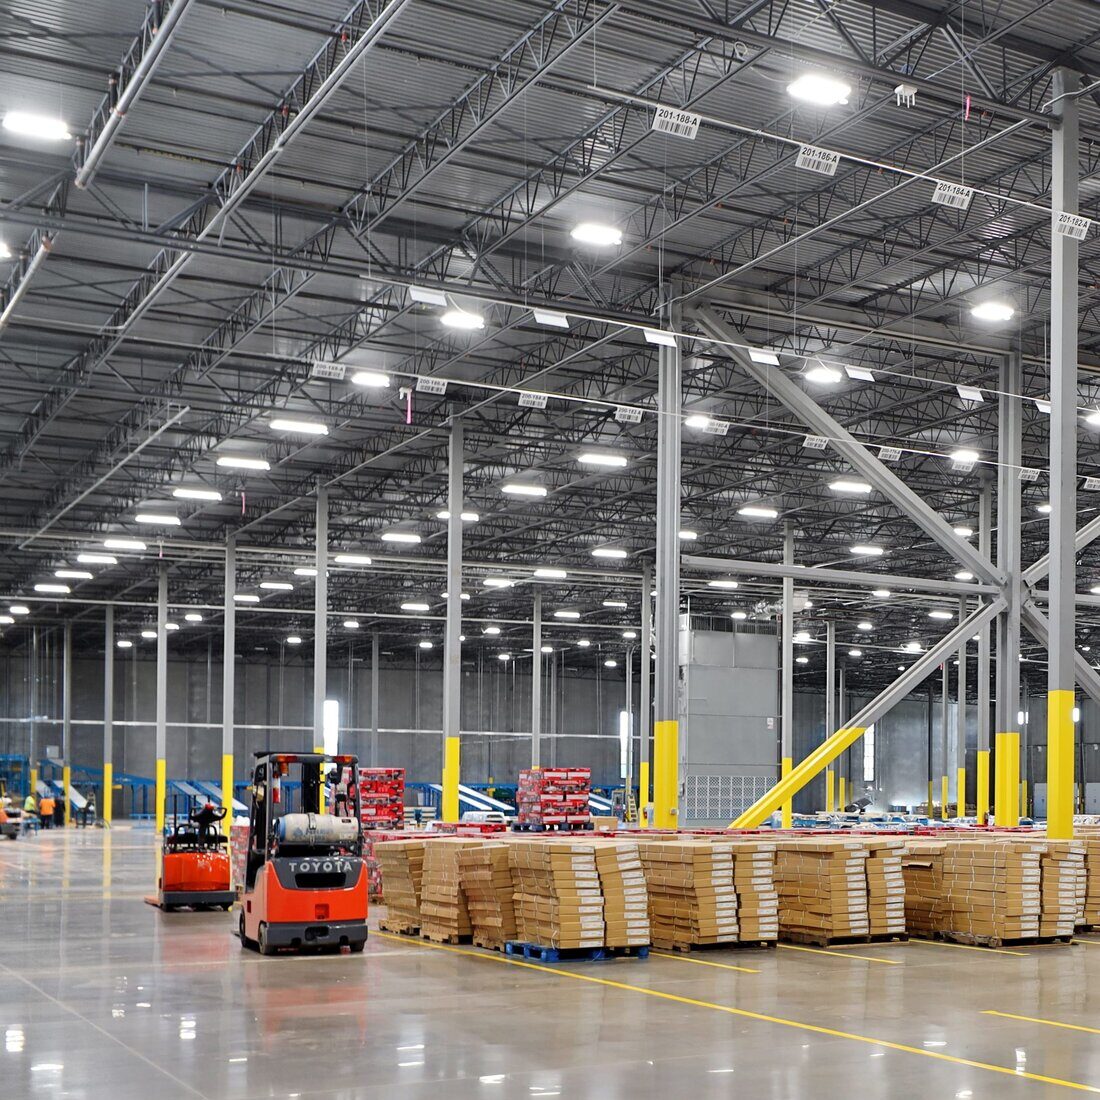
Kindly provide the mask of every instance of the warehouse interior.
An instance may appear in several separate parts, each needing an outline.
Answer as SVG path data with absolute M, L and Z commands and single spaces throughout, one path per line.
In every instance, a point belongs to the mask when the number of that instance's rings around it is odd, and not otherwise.
M 313 0 L 12 0 L 0 9 L 0 900 L 12 931 L 0 951 L 5 1043 L 0 1064 L 16 1095 L 219 1097 L 516 1096 L 804 1096 L 855 1088 L 866 1097 L 1100 1094 L 1091 970 L 1100 960 L 1100 752 L 1100 17 L 1088 0 Z M 274 915 L 283 859 L 307 857 L 348 875 L 331 915 L 326 880 L 300 936 Z M 218 886 L 167 886 L 177 864 L 218 875 Z

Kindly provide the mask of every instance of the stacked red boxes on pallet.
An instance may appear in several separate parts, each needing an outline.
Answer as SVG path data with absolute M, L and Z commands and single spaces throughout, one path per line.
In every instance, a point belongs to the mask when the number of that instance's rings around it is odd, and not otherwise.
M 405 768 L 365 768 L 360 770 L 360 816 L 365 829 L 400 829 L 404 823 Z
M 526 769 L 520 772 L 517 796 L 518 824 L 522 826 L 567 827 L 585 826 L 590 822 L 589 799 L 591 787 L 591 768 L 546 768 L 542 769 Z

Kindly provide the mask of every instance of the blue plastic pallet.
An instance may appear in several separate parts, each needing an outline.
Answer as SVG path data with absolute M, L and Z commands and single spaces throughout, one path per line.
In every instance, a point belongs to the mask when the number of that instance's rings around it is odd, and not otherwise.
M 518 941 L 508 941 L 505 945 L 505 952 L 510 955 L 521 956 L 526 959 L 549 963 L 563 961 L 603 961 L 622 958 L 643 959 L 649 958 L 649 946 L 629 947 L 567 948 L 556 948 Z

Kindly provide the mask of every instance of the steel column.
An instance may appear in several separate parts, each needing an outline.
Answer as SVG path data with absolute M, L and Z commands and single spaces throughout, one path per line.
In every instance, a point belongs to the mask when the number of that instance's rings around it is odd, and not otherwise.
M 531 704 L 532 712 L 531 722 L 532 732 L 531 757 L 531 767 L 535 769 L 540 767 L 541 710 L 542 698 L 542 621 L 541 617 L 542 607 L 541 593 L 536 591 L 533 598 Z
M 324 705 L 327 689 L 327 664 L 328 560 L 328 531 L 329 513 L 328 490 L 322 485 L 317 488 L 315 511 L 315 565 L 316 571 L 314 601 L 313 721 L 313 751 L 324 752 Z
M 997 623 L 995 755 L 994 809 L 996 825 L 1018 825 L 1019 815 L 1018 776 L 1019 772 L 1020 620 L 1022 597 L 1020 537 L 1021 521 L 1021 493 L 1019 472 L 1022 452 L 1022 420 L 1021 399 L 1015 395 L 1022 393 L 1022 365 L 1019 349 L 1014 349 L 1002 363 L 998 416 L 998 454 L 997 563 L 1006 578 L 1007 610 Z
M 1075 749 L 1075 730 L 1073 721 L 1075 636 L 1077 420 L 1078 289 L 1079 241 L 1058 231 L 1059 214 L 1078 212 L 1079 105 L 1074 93 L 1081 80 L 1071 70 L 1055 69 L 1053 76 L 1053 114 L 1062 124 L 1052 131 L 1051 207 L 1055 226 L 1051 238 L 1050 333 L 1051 388 L 1050 444 L 1049 611 L 1047 730 L 1047 837 L 1067 840 L 1073 836 Z
M 379 767 L 379 748 L 380 700 L 379 696 L 380 686 L 379 664 L 380 654 L 380 640 L 379 635 L 377 631 L 372 634 L 371 695 L 371 725 L 370 766 Z
M 62 680 L 62 774 L 64 825 L 69 826 L 71 819 L 72 716 L 72 624 L 67 621 L 63 629 Z
M 842 813 L 846 805 L 852 803 L 850 748 L 840 755 L 838 766 L 839 777 L 838 782 L 838 808 Z M 842 664 L 838 673 L 838 727 L 844 728 L 846 720 L 846 667 Z
M 650 792 L 651 675 L 652 625 L 652 574 L 650 562 L 646 561 L 642 565 L 641 598 L 640 702 L 639 737 L 639 821 L 643 826 L 649 823 L 648 807 L 651 801 Z
M 656 561 L 657 604 L 656 609 L 656 659 L 654 733 L 654 826 L 661 828 L 675 827 L 678 820 L 679 773 L 678 696 L 679 542 L 681 477 L 681 344 L 677 339 L 673 347 L 660 346 L 658 353 L 658 407 Z M 666 327 L 675 328 L 677 319 L 665 312 Z
M 967 649 L 969 638 L 963 640 L 958 652 L 957 700 L 956 717 L 956 816 L 963 817 L 966 811 L 966 716 L 967 684 Z M 967 616 L 967 601 L 963 597 L 959 602 L 959 622 L 964 621 Z
M 101 803 L 101 817 L 109 826 L 113 819 L 113 725 L 114 703 L 114 607 L 109 605 L 105 610 L 104 701 L 103 746 L 103 773 Z
M 835 693 L 836 673 L 835 646 L 836 638 L 835 621 L 830 618 L 826 625 L 825 715 L 825 737 L 830 736 L 836 729 L 836 702 Z M 825 776 L 825 808 L 827 813 L 833 813 L 836 808 L 835 772 L 833 768 L 827 768 Z
M 793 766 L 793 711 L 794 689 L 793 685 L 794 665 L 794 578 L 786 575 L 782 582 L 781 659 L 781 702 L 779 767 L 780 777 L 788 776 Z M 784 520 L 783 562 L 788 566 L 794 566 L 795 544 L 794 526 L 792 520 Z M 792 828 L 792 802 L 788 800 L 783 803 L 781 811 L 782 828 Z
M 987 625 L 979 632 L 977 674 L 978 715 L 977 720 L 976 785 L 976 815 L 978 824 L 984 825 L 989 811 L 990 745 L 991 722 L 990 709 L 991 701 L 990 694 L 991 662 L 990 629 Z M 992 553 L 992 496 L 990 488 L 987 484 L 982 490 L 979 499 L 979 549 L 988 559 Z
M 30 789 L 37 796 L 37 788 L 39 772 L 38 763 L 38 733 L 36 717 L 38 710 L 39 694 L 40 632 L 38 625 L 33 625 L 32 630 L 30 691 L 29 737 L 28 753 L 29 757 Z
M 162 560 L 159 564 L 158 573 L 155 708 L 155 807 L 157 836 L 162 837 L 165 824 L 166 794 L 167 682 L 168 660 L 167 644 L 168 586 L 168 563 Z
M 236 541 L 232 535 L 226 539 L 224 570 L 223 654 L 222 715 L 221 757 L 222 769 L 222 805 L 226 811 L 223 827 L 227 835 L 232 826 L 235 741 L 235 673 L 236 651 L 235 635 L 236 631 Z M 280 701 L 282 697 L 282 681 L 280 676 Z
M 448 495 L 447 590 L 444 665 L 442 807 L 442 820 L 456 823 L 460 817 L 458 790 L 460 779 L 461 636 L 462 546 L 463 474 L 464 454 L 463 425 L 457 417 L 452 423 L 450 431 L 448 469 Z

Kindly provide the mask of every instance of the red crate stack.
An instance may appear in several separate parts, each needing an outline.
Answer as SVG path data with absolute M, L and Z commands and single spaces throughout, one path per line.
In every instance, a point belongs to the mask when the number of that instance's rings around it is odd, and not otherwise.
M 523 770 L 519 777 L 517 797 L 518 823 L 522 825 L 567 827 L 585 825 L 590 821 L 589 800 L 591 785 L 591 768 L 545 768 Z
M 360 813 L 364 829 L 386 829 L 401 828 L 404 823 L 405 770 L 401 768 L 364 768 L 359 771 L 360 785 Z

